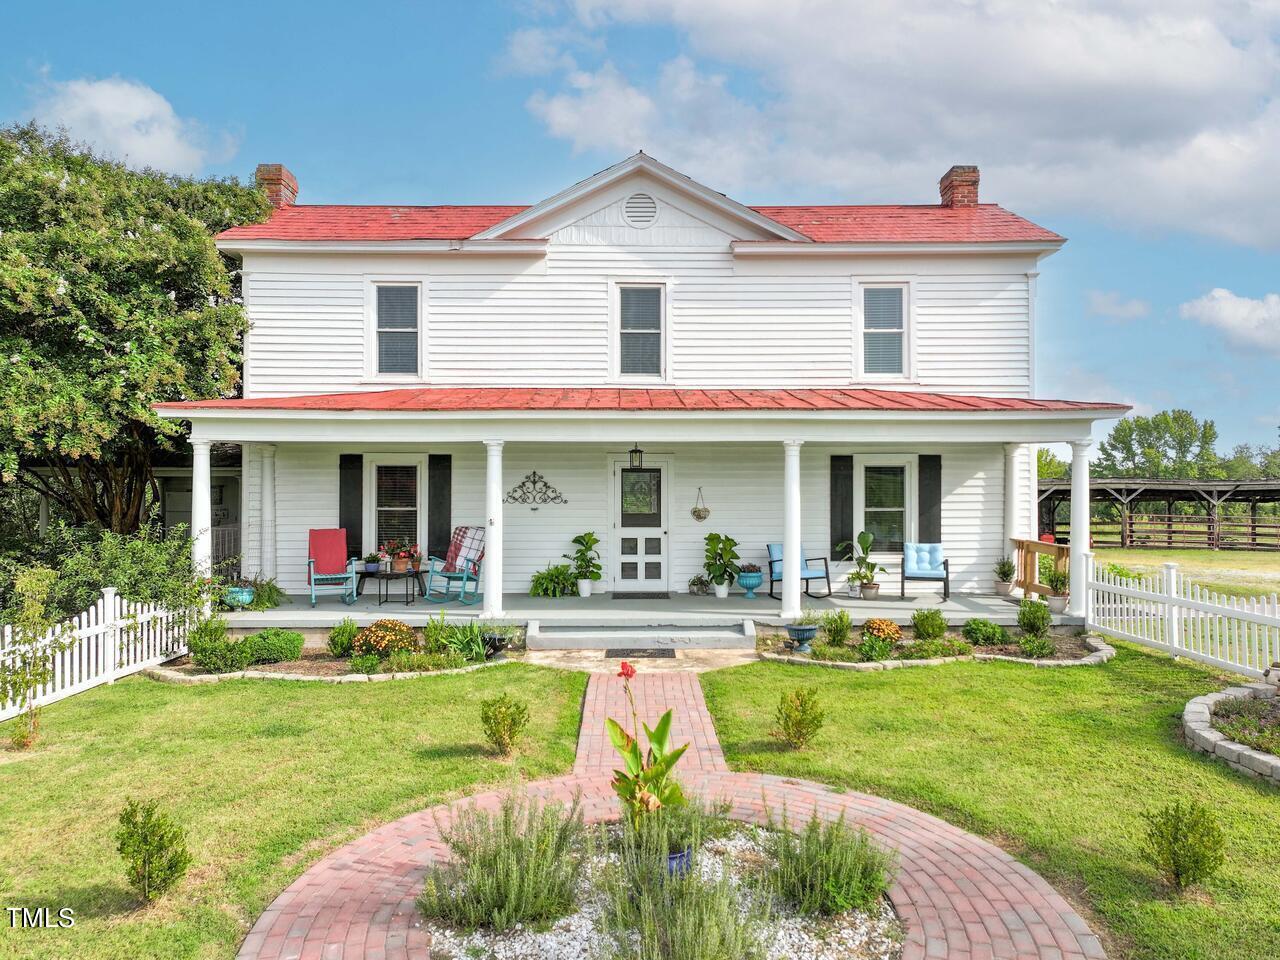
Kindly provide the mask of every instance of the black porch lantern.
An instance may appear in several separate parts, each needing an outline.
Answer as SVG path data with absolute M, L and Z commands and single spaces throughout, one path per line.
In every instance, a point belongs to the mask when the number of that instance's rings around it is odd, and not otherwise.
M 629 464 L 632 469 L 639 469 L 643 467 L 643 450 L 637 445 L 630 449 L 629 454 Z

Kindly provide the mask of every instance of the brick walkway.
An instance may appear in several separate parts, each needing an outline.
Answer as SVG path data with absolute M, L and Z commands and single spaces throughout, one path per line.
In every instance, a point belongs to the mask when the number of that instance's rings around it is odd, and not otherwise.
M 651 724 L 669 706 L 676 708 L 676 740 L 693 744 L 678 768 L 689 793 L 731 802 L 735 819 L 764 824 L 768 808 L 777 816 L 785 803 L 793 822 L 807 819 L 812 811 L 829 820 L 843 814 L 898 853 L 899 870 L 889 898 L 908 929 L 903 960 L 1094 960 L 1105 957 L 1100 942 L 1077 913 L 1040 876 L 998 848 L 947 823 L 903 805 L 864 794 L 840 793 L 814 782 L 728 771 L 695 676 L 654 673 L 633 680 L 641 719 Z M 241 947 L 239 958 L 259 960 L 422 960 L 429 957 L 429 943 L 413 904 L 428 865 L 447 851 L 439 836 L 455 811 L 468 803 L 491 809 L 499 803 L 501 791 L 494 791 L 422 811 L 386 825 L 320 860 L 283 892 L 260 917 Z M 606 713 L 630 725 L 620 680 L 594 674 L 588 688 L 574 774 L 528 785 L 530 795 L 567 802 L 580 793 L 588 821 L 615 819 L 618 809 L 608 782 L 612 750 L 601 728 Z

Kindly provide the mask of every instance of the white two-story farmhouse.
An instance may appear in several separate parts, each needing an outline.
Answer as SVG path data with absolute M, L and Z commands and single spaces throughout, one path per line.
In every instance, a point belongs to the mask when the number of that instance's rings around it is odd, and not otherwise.
M 767 566 L 766 544 L 783 544 L 781 602 L 757 601 L 785 617 L 802 608 L 801 555 L 832 558 L 833 576 L 844 570 L 835 547 L 865 529 L 875 534 L 886 596 L 895 596 L 903 542 L 942 543 L 956 593 L 988 593 L 1011 538 L 1035 535 L 1034 444 L 1072 441 L 1076 482 L 1087 482 L 1086 446 L 1092 422 L 1124 413 L 1114 402 L 1035 399 L 1035 302 L 1039 264 L 1064 238 L 978 197 L 978 169 L 954 166 L 942 179 L 938 205 L 746 207 L 641 153 L 531 206 L 340 206 L 296 204 L 297 182 L 283 166 L 263 165 L 257 173 L 277 207 L 266 223 L 227 230 L 217 245 L 242 259 L 249 333 L 242 398 L 163 405 L 164 415 L 190 421 L 195 456 L 192 514 L 199 562 L 209 562 L 210 442 L 242 444 L 242 567 L 306 593 L 309 530 L 342 527 L 352 557 L 395 537 L 442 556 L 457 525 L 485 528 L 481 610 L 494 617 L 528 591 L 531 574 L 569 553 L 572 536 L 590 530 L 600 536 L 604 575 L 596 589 L 614 593 L 679 594 L 702 568 L 705 535 L 712 530 L 737 539 L 743 559 Z

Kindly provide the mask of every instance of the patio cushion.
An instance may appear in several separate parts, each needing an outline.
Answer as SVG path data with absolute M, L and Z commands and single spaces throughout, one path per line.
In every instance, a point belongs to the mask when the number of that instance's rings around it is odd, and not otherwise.
M 346 532 L 342 527 L 335 529 L 314 529 L 309 531 L 308 540 L 308 559 L 314 563 L 309 566 L 309 578 L 313 572 L 316 577 L 327 576 L 341 576 L 348 572 Z
M 484 556 L 485 542 L 485 528 L 477 526 L 460 526 L 454 528 L 442 572 L 446 574 L 467 572 L 478 576 L 480 563 Z
M 945 575 L 943 546 L 939 544 L 921 544 L 905 543 L 903 547 L 903 576 L 925 579 L 943 579 Z

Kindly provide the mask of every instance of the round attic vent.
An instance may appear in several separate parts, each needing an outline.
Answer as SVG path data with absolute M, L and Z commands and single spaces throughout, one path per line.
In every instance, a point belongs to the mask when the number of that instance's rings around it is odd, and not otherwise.
M 649 227 L 656 220 L 657 212 L 657 204 L 653 197 L 645 193 L 636 193 L 627 198 L 624 204 L 624 217 L 627 223 L 633 227 L 642 229 Z

